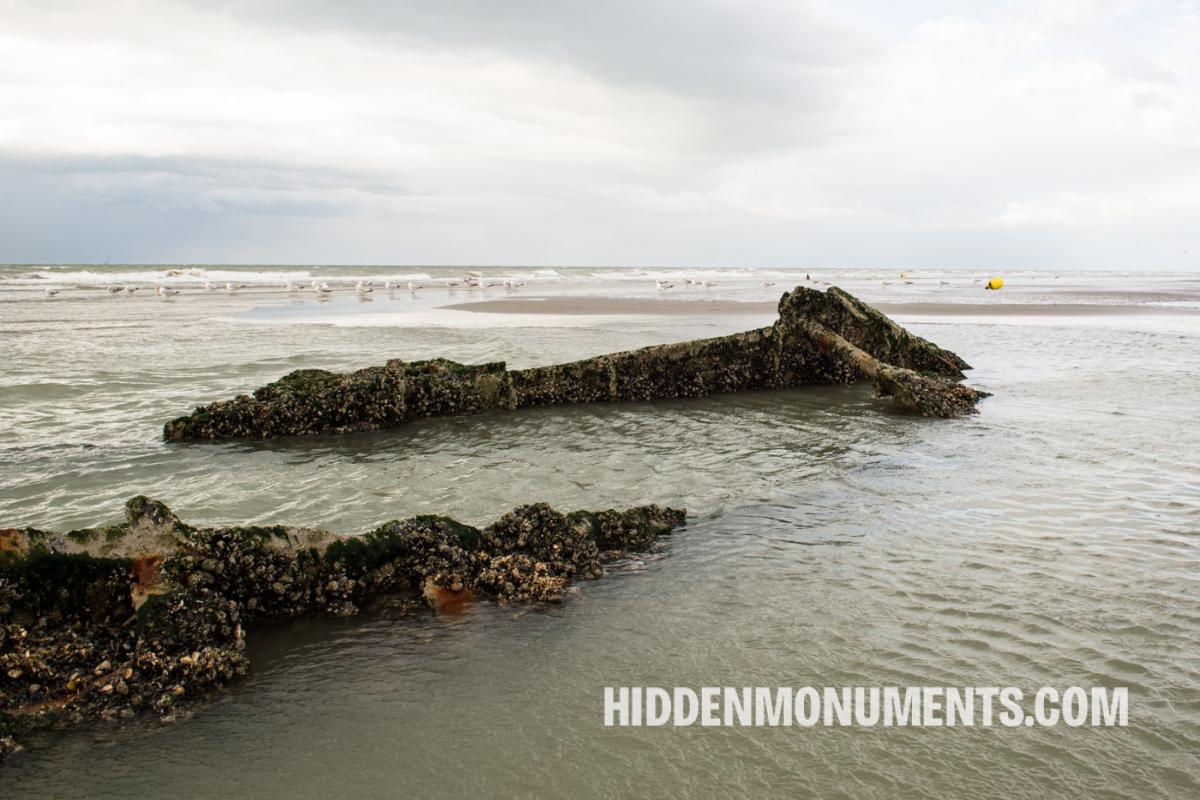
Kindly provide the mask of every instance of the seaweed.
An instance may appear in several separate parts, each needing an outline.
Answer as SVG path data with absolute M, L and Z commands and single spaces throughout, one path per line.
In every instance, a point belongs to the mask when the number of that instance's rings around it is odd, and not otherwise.
M 415 419 L 560 404 L 640 401 L 700 397 L 721 393 L 873 380 L 881 395 L 895 397 L 902 407 L 925 416 L 950 417 L 971 413 L 985 393 L 957 384 L 968 365 L 960 357 L 908 332 L 880 312 L 838 288 L 822 292 L 801 287 L 780 297 L 778 320 L 770 326 L 733 335 L 603 355 L 569 363 L 510 371 L 502 361 L 470 366 L 443 359 L 406 363 L 398 359 L 343 375 L 317 370 L 299 370 L 248 395 L 207 405 L 165 424 L 163 434 L 168 442 L 339 433 L 395 427 Z
M 604 563 L 626 551 L 651 547 L 656 537 L 685 522 L 685 512 L 651 505 L 620 511 L 560 513 L 543 503 L 518 507 L 482 530 L 436 514 L 388 522 L 360 536 L 342 536 L 318 530 L 280 526 L 195 527 L 181 522 L 164 503 L 139 495 L 126 504 L 126 523 L 59 534 L 18 529 L 1 530 L 4 557 L 0 564 L 0 756 L 19 748 L 16 737 L 49 723 L 126 719 L 147 714 L 172 720 L 212 689 L 244 675 L 249 663 L 245 654 L 246 624 L 307 614 L 354 615 L 365 604 L 390 597 L 404 597 L 402 608 L 454 609 L 469 601 L 490 599 L 498 603 L 562 601 L 574 580 L 600 578 Z

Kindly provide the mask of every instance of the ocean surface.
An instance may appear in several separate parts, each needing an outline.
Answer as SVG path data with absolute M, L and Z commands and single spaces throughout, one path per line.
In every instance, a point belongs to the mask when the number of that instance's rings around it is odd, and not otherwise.
M 297 798 L 426 796 L 563 797 L 1105 798 L 1200 797 L 1200 274 L 1007 272 L 1001 292 L 983 292 L 984 272 L 862 270 L 482 269 L 488 289 L 445 286 L 464 271 L 432 267 L 0 266 L 0 525 L 63 529 L 118 521 L 125 498 L 149 493 L 192 523 L 290 523 L 360 533 L 388 519 L 435 512 L 482 524 L 518 504 L 544 500 L 563 510 L 655 503 L 687 507 L 690 521 L 655 552 L 620 564 L 564 606 L 502 609 L 482 603 L 455 617 L 311 619 L 251 631 L 252 673 L 175 725 L 102 726 L 38 735 L 0 771 L 0 797 L 126 798 L 134 796 Z M 912 306 L 897 319 L 973 364 L 967 381 L 994 394 L 973 418 L 934 421 L 899 413 L 866 386 L 809 388 L 673 402 L 552 408 L 423 421 L 392 431 L 256 443 L 165 445 L 161 424 L 203 403 L 245 392 L 297 368 L 347 369 L 434 356 L 532 366 L 667 341 L 728 333 L 772 321 L 762 304 L 794 285 L 839 285 L 872 302 Z M 1129 686 L 1130 718 L 1126 728 L 603 728 L 602 688 L 611 685 L 716 686 Z M 696 314 L 509 314 L 448 311 L 445 304 L 512 297 L 692 298 Z M 744 313 L 705 314 L 706 300 L 758 301 Z M 1042 315 L 991 313 L 1003 304 L 1055 306 Z M 284 288 L 329 281 L 332 296 Z M 353 291 L 360 278 L 375 282 L 370 296 Z

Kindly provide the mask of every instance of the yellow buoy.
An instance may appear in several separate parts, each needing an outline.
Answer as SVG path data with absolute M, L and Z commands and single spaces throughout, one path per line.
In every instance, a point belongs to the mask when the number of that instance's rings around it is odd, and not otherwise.
M 998 290 L 1002 288 L 1004 284 L 1004 280 L 1000 276 L 995 276 L 988 281 L 986 288 L 990 290 Z

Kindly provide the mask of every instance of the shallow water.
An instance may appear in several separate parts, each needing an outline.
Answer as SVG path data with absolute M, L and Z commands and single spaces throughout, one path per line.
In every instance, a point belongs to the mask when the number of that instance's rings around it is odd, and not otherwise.
M 898 414 L 863 387 L 812 388 L 667 403 L 585 406 L 422 422 L 396 431 L 262 443 L 168 446 L 160 441 L 161 423 L 198 403 L 245 391 L 301 366 L 341 369 L 432 355 L 524 366 L 764 324 L 771 318 L 648 317 L 575 321 L 571 327 L 375 325 L 271 323 L 269 309 L 293 302 L 277 290 L 124 297 L 80 288 L 46 301 L 33 281 L 2 268 L 0 301 L 6 365 L 0 383 L 0 524 L 64 528 L 112 521 L 129 495 L 151 493 L 193 522 L 289 522 L 355 533 L 394 517 L 437 511 L 479 524 L 520 503 L 544 499 L 565 510 L 656 502 L 688 507 L 691 521 L 654 555 L 625 564 L 562 607 L 512 610 L 479 605 L 457 618 L 307 620 L 253 633 L 253 673 L 183 723 L 43 734 L 0 771 L 0 794 L 15 797 L 147 795 L 293 797 L 429 795 L 568 796 L 1078 797 L 1197 796 L 1200 761 L 1200 445 L 1194 401 L 1200 390 L 1200 331 L 1188 320 L 1080 324 L 979 319 L 909 326 L 976 365 L 969 382 L 995 393 L 975 418 L 940 422 Z M 807 685 L 1130 686 L 1128 728 L 934 729 L 607 729 L 602 726 L 602 686 Z M 1034 298 L 1126 301 L 1129 284 L 1089 277 Z M 560 271 L 554 293 L 655 291 Z M 1187 303 L 1187 277 L 1147 278 L 1149 302 Z M 719 291 L 746 300 L 761 292 L 757 274 L 746 273 Z M 942 291 L 929 282 L 875 289 L 928 300 Z M 313 315 L 360 307 L 347 297 L 311 307 Z M 968 297 L 966 277 L 945 294 Z

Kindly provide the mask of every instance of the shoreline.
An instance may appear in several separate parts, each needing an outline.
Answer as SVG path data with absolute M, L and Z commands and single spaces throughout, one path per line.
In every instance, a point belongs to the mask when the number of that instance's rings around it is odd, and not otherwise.
M 690 316 L 694 315 L 747 316 L 776 313 L 778 301 L 749 301 L 658 298 L 572 297 L 544 295 L 532 297 L 487 299 L 442 305 L 437 309 L 489 314 L 534 315 Z M 900 315 L 945 316 L 949 317 L 1028 316 L 1057 317 L 1147 315 L 1176 316 L 1200 316 L 1200 308 L 1138 305 L 1051 303 L 879 303 L 870 305 L 889 316 Z

